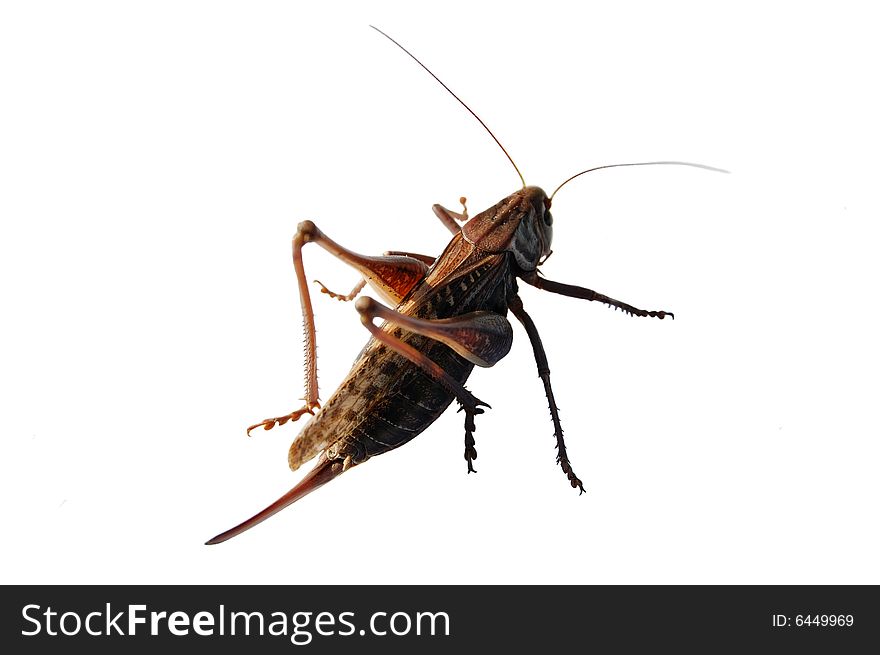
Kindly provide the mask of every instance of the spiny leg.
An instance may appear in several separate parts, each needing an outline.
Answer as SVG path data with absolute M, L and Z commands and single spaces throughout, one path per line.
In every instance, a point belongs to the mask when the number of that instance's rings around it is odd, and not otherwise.
M 314 317 L 308 285 L 306 281 L 302 257 L 302 246 L 312 240 L 315 235 L 320 233 L 311 221 L 304 221 L 298 225 L 297 231 L 292 241 L 292 257 L 298 285 L 303 319 L 305 366 L 304 380 L 305 392 L 304 398 L 305 404 L 302 408 L 295 410 L 288 415 L 266 419 L 247 428 L 248 437 L 252 430 L 261 427 L 265 430 L 269 430 L 276 426 L 283 425 L 289 421 L 295 421 L 305 414 L 314 415 L 314 410 L 319 409 L 318 387 L 316 357 Z
M 373 323 L 374 319 L 379 318 L 410 331 L 436 340 L 446 345 L 466 359 L 479 366 L 490 367 L 507 354 L 512 343 L 512 330 L 508 321 L 501 315 L 486 311 L 473 312 L 446 319 L 419 319 L 392 310 L 364 295 L 355 303 L 363 324 L 377 340 L 408 359 L 430 375 L 455 395 L 465 414 L 465 458 L 468 464 L 468 472 L 475 472 L 473 461 L 477 456 L 473 434 L 475 430 L 475 416 L 483 412 L 480 406 L 490 406 L 476 398 L 437 364 L 423 353 Z
M 521 299 L 517 295 L 509 305 L 510 309 L 525 328 L 532 345 L 539 375 L 543 383 L 554 427 L 554 435 L 557 441 L 557 461 L 566 475 L 572 487 L 578 488 L 582 494 L 584 489 L 581 481 L 574 472 L 568 457 L 557 407 L 550 382 L 550 373 L 548 361 L 541 340 L 534 322 L 524 309 Z
M 322 233 L 313 222 L 308 220 L 300 223 L 292 242 L 292 256 L 299 290 L 303 319 L 305 362 L 305 394 L 303 407 L 283 416 L 269 418 L 248 427 L 247 434 L 259 427 L 268 430 L 278 425 L 297 420 L 306 413 L 313 415 L 315 410 L 319 408 L 314 315 L 302 257 L 302 248 L 307 243 L 314 242 L 360 272 L 365 279 L 371 282 L 380 294 L 396 304 L 413 288 L 424 275 L 428 267 L 424 262 L 414 258 L 398 255 L 375 257 L 364 256 L 344 248 Z
M 436 203 L 431 207 L 435 214 L 453 235 L 457 234 L 460 230 L 457 222 L 465 222 L 469 219 L 466 205 L 467 199 L 462 196 L 459 200 L 462 205 L 463 209 L 462 213 L 455 212 L 444 207 Z
M 593 301 L 597 301 L 636 316 L 645 317 L 654 317 L 662 319 L 669 315 L 674 321 L 674 313 L 666 311 L 649 311 L 636 308 L 626 303 L 614 299 L 586 288 L 557 282 L 533 274 L 529 277 L 523 278 L 525 282 L 540 289 L 566 296 Z

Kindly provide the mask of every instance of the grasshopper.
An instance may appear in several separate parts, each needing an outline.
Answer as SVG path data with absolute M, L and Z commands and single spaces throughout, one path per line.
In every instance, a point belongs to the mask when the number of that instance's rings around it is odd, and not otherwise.
M 462 213 L 434 205 L 433 212 L 454 236 L 438 258 L 401 251 L 389 251 L 380 256 L 364 256 L 339 245 L 309 220 L 301 222 L 291 244 L 304 324 L 305 362 L 305 405 L 286 415 L 270 418 L 249 427 L 267 429 L 313 415 L 290 446 L 288 464 L 294 471 L 317 456 L 317 465 L 287 493 L 253 517 L 207 541 L 207 545 L 223 542 L 258 524 L 353 467 L 404 444 L 423 432 L 456 400 L 464 414 L 464 454 L 468 473 L 475 472 L 475 417 L 489 407 L 463 386 L 475 366 L 492 367 L 510 351 L 514 330 L 506 317 L 509 310 L 523 326 L 529 339 L 548 403 L 556 441 L 556 459 L 571 486 L 583 493 L 583 485 L 571 466 L 551 385 L 548 361 L 537 329 L 518 294 L 518 280 L 544 291 L 601 303 L 639 317 L 674 318 L 672 312 L 643 310 L 583 287 L 552 281 L 538 274 L 538 268 L 550 256 L 553 231 L 552 198 L 561 187 L 582 174 L 606 168 L 666 164 L 721 170 L 687 162 L 644 162 L 606 165 L 588 169 L 568 178 L 549 196 L 538 186 L 528 186 L 513 159 L 484 122 L 457 95 L 401 44 L 374 27 L 420 65 L 480 122 L 508 158 L 524 186 L 493 206 L 469 219 L 465 198 L 461 198 Z M 368 282 L 388 306 L 364 295 L 353 304 L 371 337 L 340 386 L 322 408 L 318 396 L 314 314 L 301 251 L 306 243 L 316 244 L 359 272 L 362 278 L 349 295 L 335 294 L 317 281 L 322 291 L 339 300 L 352 301 Z

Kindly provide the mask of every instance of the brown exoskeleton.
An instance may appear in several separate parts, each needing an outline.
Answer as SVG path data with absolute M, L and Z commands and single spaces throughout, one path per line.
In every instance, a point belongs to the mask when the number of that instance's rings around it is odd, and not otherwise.
M 272 428 L 307 414 L 315 415 L 293 442 L 288 457 L 292 471 L 317 456 L 317 464 L 292 490 L 255 516 L 206 542 L 214 545 L 240 534 L 356 465 L 405 444 L 430 426 L 455 399 L 464 413 L 465 457 L 469 474 L 477 455 L 473 436 L 475 417 L 488 406 L 463 387 L 475 365 L 489 368 L 509 353 L 514 332 L 506 316 L 509 309 L 527 331 L 547 397 L 557 445 L 557 460 L 573 488 L 584 490 L 570 463 L 551 386 L 547 359 L 538 333 L 517 292 L 517 280 L 551 292 L 607 304 L 635 316 L 673 317 L 671 312 L 642 310 L 585 288 L 551 281 L 538 275 L 538 268 L 551 253 L 553 219 L 550 212 L 552 199 L 541 188 L 526 185 L 518 168 L 497 139 L 474 112 L 407 50 L 391 39 L 443 85 L 486 129 L 508 157 L 524 183 L 522 188 L 472 218 L 434 204 L 434 212 L 454 236 L 439 258 L 396 251 L 375 258 L 354 253 L 327 237 L 310 220 L 300 223 L 293 241 L 293 259 L 302 306 L 306 359 L 304 407 L 284 416 L 267 419 L 249 428 Z M 365 295 L 354 304 L 371 336 L 345 380 L 322 408 L 318 400 L 314 318 L 301 252 L 305 243 L 315 243 L 356 269 L 364 279 L 348 296 L 335 295 L 322 286 L 322 291 L 343 300 L 353 300 L 368 281 L 392 309 Z M 684 162 L 648 162 L 595 167 L 577 175 L 602 168 L 670 163 L 709 168 Z

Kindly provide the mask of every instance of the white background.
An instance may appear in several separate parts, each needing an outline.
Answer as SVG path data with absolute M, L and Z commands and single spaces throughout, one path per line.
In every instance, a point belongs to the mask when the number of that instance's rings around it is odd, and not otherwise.
M 3 552 L 2 582 L 198 583 L 879 583 L 878 480 L 878 140 L 875 24 L 858 4 L 838 3 L 323 3 L 320 11 L 289 2 L 21 2 L 0 8 L 0 251 Z M 672 166 L 601 171 L 567 186 L 555 200 L 555 254 L 543 269 L 549 278 L 592 288 L 644 308 L 676 311 L 676 321 L 630 318 L 602 306 L 526 289 L 521 293 L 544 338 L 571 458 L 588 491 L 578 498 L 555 465 L 551 424 L 527 339 L 517 325 L 513 352 L 493 369 L 476 371 L 468 386 L 494 407 L 477 421 L 478 475 L 464 473 L 461 414 L 447 413 L 413 443 L 361 466 L 247 534 L 217 547 L 202 542 L 260 509 L 295 483 L 285 456 L 298 425 L 245 438 L 245 425 L 296 408 L 301 394 L 301 328 L 289 243 L 298 221 L 310 217 L 337 241 L 368 254 L 396 248 L 438 255 L 449 236 L 429 211 L 435 201 L 453 208 L 464 194 L 473 215 L 519 187 L 514 171 L 479 125 L 410 59 L 367 26 L 376 23 L 409 47 L 477 111 L 507 146 L 529 182 L 549 190 L 577 170 L 600 164 L 657 159 L 686 159 L 731 169 L 732 176 Z M 328 398 L 367 338 L 353 308 L 317 295 L 321 397 Z M 305 254 L 308 275 L 346 292 L 358 277 L 316 249 Z

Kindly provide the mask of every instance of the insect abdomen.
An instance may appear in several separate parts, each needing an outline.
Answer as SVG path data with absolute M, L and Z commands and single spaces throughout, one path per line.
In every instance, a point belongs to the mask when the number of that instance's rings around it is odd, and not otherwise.
M 348 415 L 352 420 L 327 450 L 327 458 L 349 459 L 348 466 L 361 463 L 370 457 L 381 454 L 405 444 L 430 426 L 452 402 L 454 395 L 410 362 L 382 347 L 384 364 L 380 364 L 380 378 L 384 384 L 363 388 L 363 409 L 358 416 Z M 473 368 L 471 364 L 443 345 L 433 341 L 429 346 L 426 339 L 412 335 L 412 343 L 461 383 L 465 382 Z

